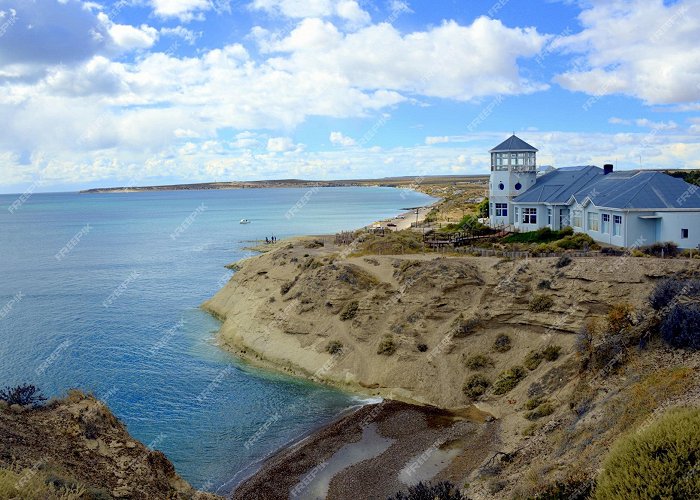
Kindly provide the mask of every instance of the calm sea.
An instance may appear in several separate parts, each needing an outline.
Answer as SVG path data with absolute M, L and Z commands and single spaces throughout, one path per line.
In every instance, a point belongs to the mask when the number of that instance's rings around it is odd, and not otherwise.
M 196 487 L 227 492 L 250 470 L 252 465 L 291 440 L 327 422 L 359 401 L 353 396 L 321 386 L 252 368 L 219 349 L 213 341 L 220 324 L 197 307 L 213 294 L 232 276 L 223 266 L 250 254 L 244 248 L 253 240 L 294 235 L 330 233 L 355 228 L 398 213 L 402 208 L 428 204 L 434 200 L 418 193 L 388 188 L 323 188 L 315 192 L 304 189 L 275 189 L 83 195 L 75 194 L 34 194 L 12 214 L 8 208 L 18 197 L 0 194 L 0 385 L 35 383 L 49 396 L 60 395 L 73 386 L 92 392 L 107 403 L 137 439 L 163 452 L 173 461 L 178 472 Z M 285 215 L 300 199 L 307 203 L 288 219 Z M 243 217 L 252 221 L 247 225 L 238 224 Z

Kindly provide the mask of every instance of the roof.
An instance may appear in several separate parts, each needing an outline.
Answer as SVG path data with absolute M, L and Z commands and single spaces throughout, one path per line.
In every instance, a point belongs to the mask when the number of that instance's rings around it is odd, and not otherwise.
M 584 189 L 598 178 L 603 176 L 603 170 L 595 166 L 576 166 L 574 167 L 565 167 L 557 169 L 538 178 L 535 184 L 525 192 L 513 200 L 518 203 L 567 203 L 573 195 Z
M 573 197 L 580 203 L 590 200 L 595 206 L 624 209 L 700 209 L 700 187 L 689 183 L 661 172 L 649 171 L 624 171 L 611 173 L 600 178 L 594 183 L 576 193 Z
M 700 187 L 661 172 L 649 171 L 625 171 L 615 172 L 604 175 L 603 170 L 595 166 L 575 166 L 559 168 L 538 178 L 535 184 L 525 192 L 514 199 L 515 203 L 545 203 L 566 204 L 573 199 L 580 204 L 590 202 L 600 207 L 623 209 L 645 209 L 649 210 L 668 209 L 700 209 Z
M 515 151 L 519 152 L 524 151 L 528 151 L 537 152 L 538 150 L 532 146 L 516 136 L 512 134 L 512 136 L 494 148 L 490 150 L 491 153 L 496 152 L 508 152 Z

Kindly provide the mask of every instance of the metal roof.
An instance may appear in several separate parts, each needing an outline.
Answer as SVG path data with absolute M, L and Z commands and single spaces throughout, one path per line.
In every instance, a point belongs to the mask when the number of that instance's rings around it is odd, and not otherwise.
M 516 136 L 512 134 L 512 136 L 494 148 L 490 150 L 491 153 L 496 152 L 513 152 L 511 151 L 521 152 L 525 151 L 530 152 L 537 152 L 538 150 L 532 146 Z
M 574 167 L 567 167 L 556 169 L 538 178 L 535 184 L 522 194 L 516 197 L 514 201 L 518 203 L 566 203 L 576 193 L 584 189 L 588 185 L 596 180 L 599 176 L 603 177 L 603 170 L 595 166 L 578 166 Z
M 700 209 L 700 187 L 661 172 L 651 171 L 626 171 L 614 172 L 604 175 L 603 170 L 595 166 L 576 166 L 557 169 L 538 178 L 534 186 L 513 200 L 517 203 L 546 203 L 565 204 L 572 199 L 581 204 L 588 202 L 600 207 L 624 209 Z
M 649 171 L 624 171 L 611 173 L 598 178 L 596 182 L 577 192 L 574 196 L 577 202 L 582 203 L 587 199 L 597 206 L 604 207 L 626 209 L 700 209 L 700 187 L 689 183 L 661 172 Z

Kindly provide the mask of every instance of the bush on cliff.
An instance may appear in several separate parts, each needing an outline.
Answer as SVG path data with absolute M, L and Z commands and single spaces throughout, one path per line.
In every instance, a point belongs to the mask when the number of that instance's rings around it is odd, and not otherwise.
M 10 405 L 30 406 L 35 407 L 41 406 L 46 399 L 37 388 L 33 385 L 24 384 L 16 387 L 7 387 L 4 389 L 0 390 L 0 401 L 3 401 Z
M 595 495 L 595 499 L 616 500 L 626 500 L 634 498 L 657 498 L 680 499 L 700 498 L 700 458 L 697 453 L 700 448 L 700 409 L 682 409 L 669 412 L 652 425 L 641 431 L 622 438 L 615 443 L 603 465 L 603 471 L 598 479 Z
M 530 300 L 528 308 L 532 312 L 543 312 L 548 310 L 554 305 L 554 301 L 551 296 L 542 294 L 543 295 L 536 295 Z
M 483 376 L 484 375 L 476 374 L 469 378 L 463 387 L 463 391 L 466 396 L 473 400 L 477 399 L 479 397 L 484 394 L 490 385 L 490 381 Z
M 679 348 L 700 349 L 700 304 L 696 303 L 679 303 L 674 305 L 661 323 L 661 334 L 665 342 L 674 347 Z
M 523 380 L 527 375 L 527 371 L 522 366 L 515 366 L 508 370 L 502 372 L 494 383 L 494 394 L 499 395 L 505 394 L 517 386 L 519 382 Z
M 377 350 L 377 354 L 389 356 L 393 354 L 396 350 L 397 346 L 395 342 L 391 336 L 387 336 L 382 339 L 379 345 Z
M 466 496 L 462 495 L 460 491 L 449 481 L 446 481 L 435 484 L 419 482 L 417 485 L 408 487 L 408 493 L 399 492 L 393 497 L 389 497 L 388 500 L 468 500 Z

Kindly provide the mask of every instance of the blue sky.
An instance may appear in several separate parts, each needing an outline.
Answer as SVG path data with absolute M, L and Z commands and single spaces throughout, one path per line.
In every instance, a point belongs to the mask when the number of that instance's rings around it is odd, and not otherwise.
M 412 1 L 382 0 L 119 0 L 108 2 L 73 0 L 0 0 L 0 116 L 4 125 L 0 140 L 0 192 L 71 190 L 85 187 L 282 178 L 371 178 L 396 175 L 475 174 L 488 172 L 488 150 L 514 132 L 540 149 L 539 163 L 558 165 L 616 163 L 618 168 L 700 168 L 700 0 L 581 0 Z

